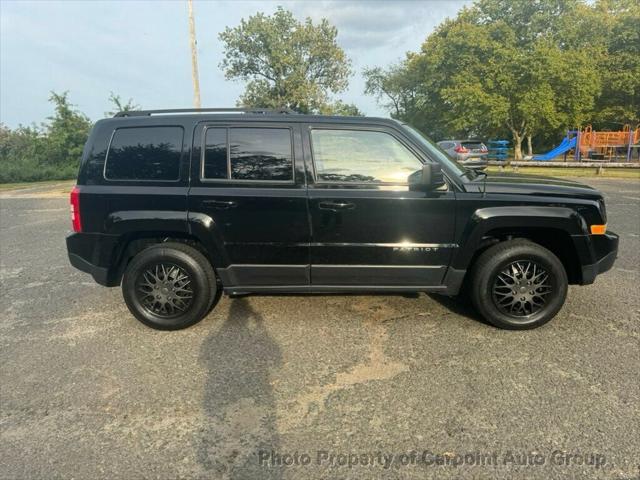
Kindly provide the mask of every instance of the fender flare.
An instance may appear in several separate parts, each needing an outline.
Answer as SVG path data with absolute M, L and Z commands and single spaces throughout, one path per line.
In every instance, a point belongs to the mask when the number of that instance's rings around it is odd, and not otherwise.
M 159 210 L 129 210 L 127 211 L 116 211 L 109 214 L 105 222 L 105 234 L 112 235 L 116 238 L 125 239 L 131 234 L 147 233 L 152 234 L 156 233 L 160 236 L 170 236 L 171 232 L 193 237 L 204 247 L 215 267 L 225 267 L 230 263 L 222 238 L 213 218 L 205 214 L 183 211 Z M 158 223 L 162 221 L 162 228 L 158 228 Z
M 213 263 L 214 268 L 226 268 L 231 262 L 220 231 L 212 217 L 204 213 L 194 212 L 189 212 L 187 218 L 187 224 L 189 233 L 197 239 L 204 247 L 208 253 Z
M 585 220 L 573 209 L 564 207 L 536 206 L 506 206 L 502 207 L 489 207 L 476 210 L 467 223 L 461 235 L 460 247 L 452 260 L 451 267 L 457 270 L 466 270 L 484 236 L 489 232 L 496 229 L 523 228 L 539 228 L 560 230 L 571 236 L 580 235 L 585 235 L 587 228 Z

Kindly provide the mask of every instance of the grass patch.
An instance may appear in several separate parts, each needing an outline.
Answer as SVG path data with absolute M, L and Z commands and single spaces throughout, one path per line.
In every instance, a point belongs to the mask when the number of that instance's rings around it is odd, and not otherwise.
M 604 167 L 600 173 L 598 173 L 598 168 L 592 167 L 560 167 L 556 168 L 552 167 L 503 167 L 502 171 L 499 166 L 488 166 L 488 172 L 502 172 L 528 174 L 532 175 L 581 177 L 602 178 L 615 178 L 636 179 L 640 180 L 640 169 L 624 168 L 608 168 Z
M 68 185 L 70 190 L 73 185 L 75 184 L 75 180 L 46 180 L 48 181 L 27 182 L 5 183 L 0 183 L 0 191 L 9 191 L 23 189 L 28 188 L 32 188 L 54 186 L 60 185 L 63 189 Z

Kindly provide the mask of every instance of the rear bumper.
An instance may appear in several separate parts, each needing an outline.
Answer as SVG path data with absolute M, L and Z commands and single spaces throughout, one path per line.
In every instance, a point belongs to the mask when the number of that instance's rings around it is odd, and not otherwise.
M 477 159 L 475 158 L 472 158 L 459 162 L 463 165 L 468 168 L 475 169 L 483 169 L 487 168 L 488 164 L 488 160 L 485 159 L 487 158 Z
M 111 235 L 84 233 L 74 233 L 67 236 L 66 241 L 68 255 L 71 265 L 84 272 L 89 273 L 98 284 L 105 286 L 117 286 L 118 282 L 113 273 L 115 269 L 111 268 L 113 264 L 118 243 L 119 236 Z
M 585 285 L 593 283 L 597 275 L 605 272 L 611 269 L 617 257 L 619 240 L 619 236 L 612 232 L 609 232 L 604 235 L 588 235 L 592 252 L 593 263 L 587 264 L 582 266 L 582 280 L 581 284 Z
M 463 154 L 458 153 L 457 155 L 456 153 L 457 159 L 457 160 L 461 162 L 472 161 L 487 161 L 488 153 L 461 153 Z
M 91 275 L 97 283 L 108 287 L 108 269 L 106 268 L 98 267 L 92 264 L 77 254 L 69 252 L 68 254 L 71 265 L 75 267 L 75 268 Z

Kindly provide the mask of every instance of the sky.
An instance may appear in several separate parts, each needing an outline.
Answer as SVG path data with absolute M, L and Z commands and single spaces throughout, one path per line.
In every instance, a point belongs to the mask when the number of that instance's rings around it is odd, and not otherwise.
M 50 91 L 68 91 L 71 102 L 93 120 L 101 119 L 111 107 L 107 99 L 111 91 L 125 99 L 131 98 L 143 108 L 191 108 L 193 103 L 187 5 L 186 0 L 74 0 L 0 0 L 0 122 L 12 127 L 22 124 L 40 123 L 53 113 L 48 99 Z M 374 98 L 364 95 L 363 68 L 388 65 L 402 59 L 407 51 L 417 51 L 429 33 L 447 17 L 453 17 L 470 0 L 430 1 L 377 0 L 341 1 L 304 0 L 294 1 L 196 1 L 194 5 L 202 103 L 202 107 L 233 107 L 244 88 L 244 82 L 226 80 L 219 66 L 224 51 L 217 35 L 227 26 L 237 26 L 241 20 L 261 11 L 269 15 L 280 5 L 289 10 L 300 20 L 310 16 L 314 21 L 324 17 L 338 28 L 338 42 L 351 60 L 354 73 L 348 89 L 335 98 L 355 104 L 367 115 L 387 116 L 387 112 L 378 106 Z

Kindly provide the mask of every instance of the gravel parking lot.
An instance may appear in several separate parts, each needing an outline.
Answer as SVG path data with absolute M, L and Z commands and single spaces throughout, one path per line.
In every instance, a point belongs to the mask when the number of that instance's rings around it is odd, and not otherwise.
M 610 228 L 621 235 L 621 249 L 615 267 L 589 287 L 571 287 L 566 305 L 552 323 L 531 332 L 500 331 L 480 321 L 472 311 L 445 298 L 425 295 L 279 296 L 224 298 L 206 320 L 182 332 L 160 332 L 142 326 L 127 312 L 119 289 L 102 288 L 68 264 L 64 238 L 70 226 L 67 197 L 34 189 L 1 193 L 0 440 L 0 478 L 163 478 L 527 478 L 640 478 L 640 294 L 640 182 L 629 180 L 587 180 L 606 193 Z

